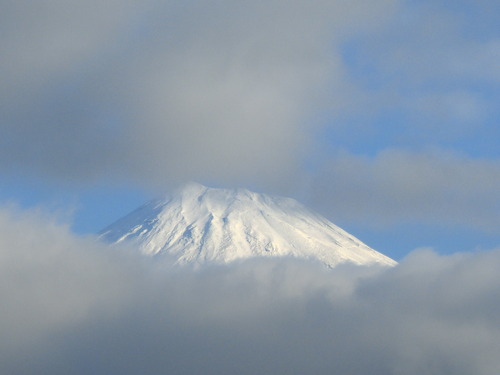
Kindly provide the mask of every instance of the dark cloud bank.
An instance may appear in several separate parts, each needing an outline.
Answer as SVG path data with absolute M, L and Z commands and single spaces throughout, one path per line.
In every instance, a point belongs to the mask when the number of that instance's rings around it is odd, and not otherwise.
M 124 249 L 110 249 L 90 238 L 75 238 L 63 227 L 37 213 L 16 213 L 11 209 L 3 209 L 0 214 L 0 373 L 7 374 L 380 374 L 420 375 L 425 374 L 496 374 L 500 365 L 500 250 L 442 257 L 429 250 L 414 251 L 394 269 L 387 270 L 343 267 L 328 271 L 318 265 L 290 260 L 255 260 L 224 267 L 210 267 L 200 270 L 174 269 L 131 254 Z

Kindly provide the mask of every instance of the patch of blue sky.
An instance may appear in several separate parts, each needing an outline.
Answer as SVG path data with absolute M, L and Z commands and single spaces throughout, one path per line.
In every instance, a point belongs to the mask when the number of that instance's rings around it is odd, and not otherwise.
M 92 234 L 97 232 L 141 205 L 151 198 L 144 190 L 134 187 L 123 185 L 106 185 L 102 184 L 78 188 L 74 187 L 56 185 L 19 176 L 12 176 L 8 179 L 4 179 L 0 185 L 0 205 L 6 205 L 13 203 L 22 209 L 40 208 L 64 217 L 65 221 L 69 219 L 72 230 L 78 234 Z
M 440 254 L 444 255 L 462 252 L 489 250 L 497 248 L 500 241 L 500 233 L 482 231 L 469 227 L 443 226 L 412 222 L 393 225 L 387 228 L 371 228 L 351 222 L 337 222 L 337 224 L 350 233 L 361 239 L 368 245 L 373 248 L 398 261 L 405 257 L 408 253 L 415 249 L 428 247 L 433 249 Z

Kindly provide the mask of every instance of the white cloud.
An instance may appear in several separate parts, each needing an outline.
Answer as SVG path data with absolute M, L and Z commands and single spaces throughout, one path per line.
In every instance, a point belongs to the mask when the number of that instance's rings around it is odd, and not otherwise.
M 211 374 L 301 374 L 305 373 L 396 374 L 419 375 L 423 373 L 490 375 L 500 365 L 497 353 L 500 348 L 499 333 L 500 251 L 441 257 L 429 250 L 416 251 L 394 269 L 383 271 L 366 268 L 338 268 L 332 271 L 313 264 L 290 260 L 256 260 L 225 267 L 212 267 L 196 272 L 188 268 L 168 269 L 125 253 L 115 252 L 88 239 L 75 238 L 65 229 L 38 215 L 23 213 L 13 214 L 3 208 L 0 217 L 0 288 L 2 307 L 0 311 L 1 337 L 0 368 L 3 373 L 102 374 L 117 373 L 128 374 L 166 372 L 180 374 L 206 373 Z

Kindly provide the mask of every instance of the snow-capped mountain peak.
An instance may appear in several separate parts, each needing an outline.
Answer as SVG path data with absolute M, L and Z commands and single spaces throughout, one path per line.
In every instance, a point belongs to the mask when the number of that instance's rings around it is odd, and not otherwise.
M 196 183 L 190 183 L 165 199 L 150 202 L 113 224 L 101 232 L 101 238 L 112 243 L 118 243 L 124 241 L 134 241 L 145 255 L 159 255 L 168 253 L 174 256 L 178 263 L 202 263 L 206 262 L 227 263 L 235 260 L 256 257 L 288 256 L 318 260 L 330 267 L 347 262 L 363 265 L 373 264 L 396 265 L 395 261 L 379 253 L 319 215 L 314 213 L 295 200 L 289 198 L 273 197 L 243 189 L 221 189 L 209 188 Z

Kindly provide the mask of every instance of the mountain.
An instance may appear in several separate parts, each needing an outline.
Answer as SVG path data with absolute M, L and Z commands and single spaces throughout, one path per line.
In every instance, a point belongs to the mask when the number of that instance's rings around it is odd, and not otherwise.
M 372 249 L 353 236 L 336 226 L 325 218 L 313 212 L 295 200 L 288 198 L 276 197 L 255 193 L 245 189 L 217 189 L 191 183 L 165 199 L 152 201 L 144 205 L 100 232 L 101 238 L 110 243 L 119 243 L 123 241 L 134 241 L 144 254 L 152 255 L 171 254 L 177 259 L 177 263 L 202 263 L 207 262 L 226 263 L 243 258 L 287 256 L 317 260 L 330 267 L 346 262 L 362 265 L 378 264 L 389 266 L 396 265 L 395 261 Z

